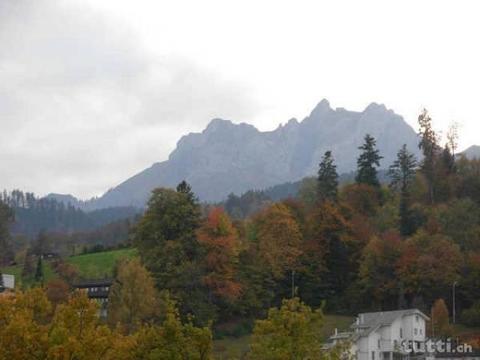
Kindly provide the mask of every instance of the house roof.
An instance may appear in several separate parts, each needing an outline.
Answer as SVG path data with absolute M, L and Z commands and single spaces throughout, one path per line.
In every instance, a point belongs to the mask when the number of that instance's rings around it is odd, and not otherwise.
M 354 329 L 363 329 L 359 336 L 365 336 L 376 330 L 381 327 L 390 325 L 397 319 L 404 316 L 413 315 L 418 315 L 422 317 L 427 320 L 429 320 L 428 316 L 427 316 L 417 309 L 408 309 L 404 310 L 389 311 L 379 312 L 375 312 L 365 313 L 359 314 L 356 324 L 355 322 L 351 327 Z
M 97 279 L 95 280 L 87 280 L 81 281 L 75 284 L 74 285 L 75 288 L 83 288 L 98 287 L 111 286 L 114 280 L 110 279 Z

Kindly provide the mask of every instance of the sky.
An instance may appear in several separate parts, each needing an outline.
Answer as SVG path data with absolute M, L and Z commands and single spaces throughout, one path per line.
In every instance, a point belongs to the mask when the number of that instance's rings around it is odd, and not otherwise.
M 460 150 L 480 142 L 479 101 L 480 91 L 479 2 L 475 1 L 392 1 L 386 0 L 278 1 L 222 1 L 32 0 L 0 0 L 0 188 L 32 191 L 42 196 L 51 192 L 72 194 L 84 199 L 99 195 L 156 162 L 166 160 L 182 135 L 203 130 L 213 117 L 251 123 L 261 130 L 271 130 L 293 118 L 304 119 L 321 99 L 327 98 L 332 106 L 361 111 L 371 102 L 382 103 L 402 116 L 416 129 L 416 118 L 424 107 L 430 111 L 437 131 L 444 133 L 452 121 L 460 124 Z

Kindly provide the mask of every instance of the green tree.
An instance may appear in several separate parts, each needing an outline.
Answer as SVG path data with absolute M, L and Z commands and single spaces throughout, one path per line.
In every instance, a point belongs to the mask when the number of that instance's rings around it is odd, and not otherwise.
M 121 260 L 117 265 L 115 280 L 110 290 L 108 309 L 108 320 L 111 325 L 122 324 L 130 331 L 143 323 L 153 320 L 158 314 L 159 305 L 158 298 L 158 294 L 152 277 L 145 267 L 140 263 L 139 259 Z
M 338 187 L 338 174 L 336 170 L 336 166 L 333 159 L 331 151 L 326 151 L 319 166 L 317 181 L 318 185 L 318 195 L 320 201 L 329 200 L 334 201 L 337 199 Z
M 39 282 L 42 281 L 43 283 L 44 277 L 43 266 L 42 257 L 40 256 L 38 256 L 38 258 L 35 273 L 35 281 Z
M 400 222 L 400 231 L 402 235 L 406 236 L 410 235 L 414 232 L 414 228 L 409 211 L 410 201 L 410 189 L 415 177 L 415 171 L 417 164 L 414 154 L 410 153 L 407 149 L 405 143 L 397 154 L 397 158 L 391 166 L 390 166 L 388 174 L 391 178 L 390 187 L 400 194 L 400 204 L 399 208 Z
M 323 322 L 323 312 L 319 309 L 314 311 L 297 298 L 287 300 L 283 300 L 282 304 L 280 308 L 273 308 L 269 310 L 267 320 L 256 320 L 251 342 L 251 350 L 249 358 L 263 360 L 291 360 L 318 359 L 322 358 L 322 341 L 320 329 Z
M 182 360 L 186 359 L 197 360 L 207 360 L 212 359 L 212 333 L 208 327 L 195 327 L 192 322 L 182 323 L 177 309 L 174 302 L 168 300 L 165 319 L 160 326 L 150 326 L 142 328 L 135 336 L 137 341 L 134 349 L 132 358 L 139 359 L 161 359 Z
M 376 168 L 380 165 L 380 161 L 383 157 L 379 155 L 379 151 L 376 147 L 376 142 L 375 138 L 368 134 L 364 137 L 364 144 L 358 148 L 362 151 L 360 155 L 357 160 L 357 174 L 355 179 L 358 184 L 366 184 L 376 188 L 380 187 L 379 181 L 377 177 L 377 172 Z
M 13 219 L 13 213 L 11 209 L 4 203 L 0 199 L 0 249 L 2 249 L 0 252 L 0 266 L 6 265 L 13 260 L 14 256 L 11 244 L 10 238 L 9 227 L 10 223 Z
M 186 195 L 188 199 L 191 203 L 195 203 L 197 200 L 196 196 L 195 195 L 192 190 L 191 186 L 184 180 L 178 184 L 176 189 L 177 191 L 178 192 Z
M 435 201 L 435 170 L 440 148 L 438 144 L 438 136 L 433 128 L 432 120 L 425 108 L 418 118 L 420 139 L 419 146 L 424 156 L 420 166 L 420 168 L 426 179 L 428 186 L 429 201 L 433 204 Z
M 190 192 L 176 191 L 160 188 L 154 190 L 148 204 L 147 210 L 139 221 L 134 234 L 134 242 L 138 249 L 143 263 L 152 274 L 159 289 L 170 291 L 173 297 L 179 301 L 182 315 L 194 314 L 196 321 L 204 323 L 214 316 L 212 305 L 208 297 L 208 292 L 201 280 L 204 274 L 202 263 L 204 252 L 196 237 L 196 232 L 200 224 L 200 207 Z

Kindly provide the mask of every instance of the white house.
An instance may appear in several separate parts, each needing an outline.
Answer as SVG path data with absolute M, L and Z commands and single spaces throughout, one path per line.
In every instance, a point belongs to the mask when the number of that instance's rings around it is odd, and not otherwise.
M 332 346 L 341 341 L 349 341 L 351 344 L 351 352 L 357 360 L 395 360 L 406 359 L 414 355 L 421 354 L 424 350 L 426 335 L 426 321 L 430 319 L 418 309 L 366 313 L 359 314 L 355 322 L 351 327 L 353 332 L 336 333 L 330 338 L 329 345 Z
M 1 278 L 2 276 L 2 282 L 1 280 L 0 284 L 3 284 L 3 290 L 6 289 L 13 290 L 15 287 L 15 276 L 13 275 L 4 274 L 0 274 Z

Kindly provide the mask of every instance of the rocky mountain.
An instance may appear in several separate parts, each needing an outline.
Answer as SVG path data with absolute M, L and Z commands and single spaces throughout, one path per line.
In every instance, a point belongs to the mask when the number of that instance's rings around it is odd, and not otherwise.
M 475 158 L 480 159 L 480 146 L 476 145 L 472 145 L 461 153 L 461 154 L 465 155 L 468 159 L 472 159 Z
M 401 117 L 382 105 L 372 103 L 362 112 L 349 111 L 343 108 L 332 109 L 327 100 L 322 100 L 313 110 L 310 115 L 300 122 L 294 118 L 272 131 L 262 132 L 247 123 L 235 124 L 229 120 L 213 119 L 202 133 L 191 133 L 181 138 L 167 160 L 155 164 L 122 183 L 88 205 L 91 208 L 102 208 L 116 206 L 132 206 L 143 207 L 147 200 L 152 189 L 160 186 L 173 187 L 184 179 L 190 183 L 194 191 L 202 201 L 218 201 L 224 199 L 231 192 L 240 194 L 250 189 L 263 189 L 278 184 L 297 180 L 316 173 L 318 164 L 325 151 L 329 150 L 333 152 L 340 174 L 355 170 L 358 147 L 362 144 L 364 135 L 369 133 L 377 139 L 377 144 L 384 158 L 381 166 L 386 169 L 393 161 L 399 148 L 405 143 L 411 152 L 418 153 L 416 132 Z

